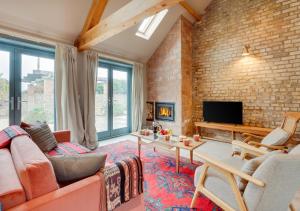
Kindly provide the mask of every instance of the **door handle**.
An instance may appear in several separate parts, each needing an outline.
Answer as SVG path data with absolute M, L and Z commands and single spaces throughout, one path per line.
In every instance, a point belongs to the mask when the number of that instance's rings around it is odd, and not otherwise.
M 21 110 L 21 106 L 22 100 L 21 102 L 21 97 L 17 97 L 17 110 L 20 111 Z
M 14 111 L 14 97 L 10 97 L 10 110 L 13 111 Z

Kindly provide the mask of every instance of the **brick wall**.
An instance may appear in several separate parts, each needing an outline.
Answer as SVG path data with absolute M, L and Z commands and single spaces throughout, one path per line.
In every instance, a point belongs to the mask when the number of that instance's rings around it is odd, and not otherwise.
M 201 22 L 196 24 L 193 29 L 193 121 L 202 120 L 202 100 L 216 100 L 243 101 L 244 107 L 244 123 L 247 125 L 269 127 L 278 127 L 283 119 L 284 112 L 291 111 L 300 111 L 300 0 L 213 0 Z M 250 44 L 250 56 L 242 57 L 243 45 Z
M 181 17 L 174 25 L 164 40 L 149 60 L 147 64 L 147 100 L 150 101 L 171 102 L 175 103 L 175 122 L 166 122 L 160 121 L 164 129 L 165 128 L 169 128 L 173 130 L 175 134 L 179 135 L 183 133 L 185 134 L 191 131 L 192 119 L 192 105 L 191 101 L 192 95 L 191 88 L 192 76 L 191 71 L 192 49 L 192 26 L 185 18 Z M 189 97 L 189 101 L 185 100 Z

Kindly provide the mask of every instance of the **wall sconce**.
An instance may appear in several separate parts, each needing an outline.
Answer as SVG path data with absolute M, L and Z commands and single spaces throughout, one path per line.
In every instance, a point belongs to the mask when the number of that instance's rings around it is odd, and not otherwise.
M 250 48 L 250 45 L 245 45 L 243 49 L 242 57 L 243 56 L 249 56 L 250 54 L 250 50 L 249 52 Z

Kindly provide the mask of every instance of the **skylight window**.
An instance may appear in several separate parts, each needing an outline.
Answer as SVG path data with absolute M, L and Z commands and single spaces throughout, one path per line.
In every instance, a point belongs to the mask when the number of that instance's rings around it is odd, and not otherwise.
M 138 29 L 137 33 L 136 31 L 136 36 L 138 36 L 147 40 L 149 40 L 152 35 L 159 25 L 167 13 L 168 11 L 168 9 L 166 9 L 152 16 L 145 18 Z

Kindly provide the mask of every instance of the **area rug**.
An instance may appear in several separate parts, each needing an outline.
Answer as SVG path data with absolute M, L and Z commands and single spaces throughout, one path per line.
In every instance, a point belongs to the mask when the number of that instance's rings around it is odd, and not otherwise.
M 191 164 L 189 160 L 181 157 L 180 173 L 178 175 L 175 171 L 176 167 L 175 154 L 158 152 L 154 152 L 151 148 L 142 145 L 141 158 L 144 164 L 144 194 L 146 210 L 149 211 L 160 211 L 165 210 L 169 211 L 176 210 L 190 210 L 189 208 L 195 189 L 193 183 L 195 169 L 201 163 L 195 164 Z M 137 144 L 131 141 L 125 141 L 105 146 L 97 148 L 97 151 L 108 154 L 107 161 L 111 163 L 115 162 L 132 154 L 137 154 Z M 217 211 L 222 210 L 204 196 L 199 196 L 196 205 L 196 209 L 192 210 L 209 211 Z

